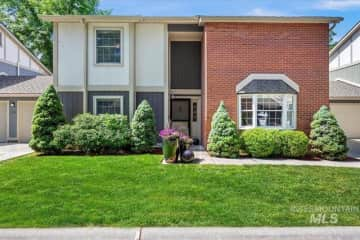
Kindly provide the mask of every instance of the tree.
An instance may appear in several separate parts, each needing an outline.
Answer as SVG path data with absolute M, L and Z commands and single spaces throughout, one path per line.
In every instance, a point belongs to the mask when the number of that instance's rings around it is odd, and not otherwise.
M 42 63 L 50 69 L 52 69 L 52 24 L 41 20 L 38 15 L 68 15 L 97 15 L 110 14 L 110 11 L 102 10 L 98 9 L 99 0 L 40 0 L 0 0 L 0 20 L 35 56 L 39 57 Z
M 329 110 L 327 106 L 322 106 L 318 112 L 314 114 L 313 119 L 311 126 L 310 140 L 311 150 L 312 153 L 325 159 L 332 160 L 341 160 L 346 159 L 346 154 L 348 150 L 346 142 L 346 137 L 344 131 L 340 127 L 335 117 Z
M 337 43 L 337 41 L 334 41 L 334 37 L 337 35 L 335 31 L 332 29 L 329 31 L 329 45 L 330 51 Z
M 32 123 L 32 137 L 30 141 L 29 146 L 36 151 L 45 153 L 47 154 L 56 151 L 56 148 L 53 143 L 53 132 L 61 125 L 65 123 L 65 118 L 63 112 L 62 105 L 57 94 L 55 89 L 53 86 L 49 86 L 46 90 L 38 99 L 35 106 L 33 118 Z
M 153 111 L 147 100 L 143 100 L 137 108 L 134 114 L 133 118 L 131 122 L 131 137 L 132 151 L 139 153 L 144 152 L 151 152 L 152 148 L 156 143 L 157 134 L 156 133 L 155 123 L 155 119 Z
M 213 115 L 211 125 L 211 129 L 208 140 L 207 148 L 211 156 L 226 157 L 236 157 L 239 155 L 240 147 L 240 139 L 236 124 L 230 117 L 227 111 L 223 102 L 221 102 L 215 114 Z

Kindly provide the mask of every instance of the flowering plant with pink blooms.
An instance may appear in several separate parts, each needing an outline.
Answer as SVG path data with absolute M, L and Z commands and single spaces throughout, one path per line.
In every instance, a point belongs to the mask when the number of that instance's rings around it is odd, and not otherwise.
M 175 139 L 179 138 L 180 134 L 177 130 L 169 128 L 165 129 L 164 129 L 160 131 L 159 136 L 163 139 L 171 140 L 175 140 Z

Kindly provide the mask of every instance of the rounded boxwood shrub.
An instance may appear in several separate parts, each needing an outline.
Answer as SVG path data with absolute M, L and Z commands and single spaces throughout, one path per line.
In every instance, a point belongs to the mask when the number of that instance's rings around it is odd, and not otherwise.
M 335 117 L 329 110 L 327 106 L 322 106 L 318 112 L 314 114 L 312 123 L 311 124 L 310 140 L 311 152 L 316 155 L 322 158 L 329 160 L 342 160 L 346 159 L 346 155 L 348 150 L 346 140 L 347 142 L 346 136 L 344 132 L 340 127 Z
M 275 149 L 276 144 L 274 136 L 274 132 L 261 128 L 255 128 L 253 129 L 247 130 L 242 133 L 241 137 L 245 147 L 245 150 L 253 157 L 264 158 L 273 155 L 274 151 L 279 149 Z
M 134 114 L 133 118 L 131 122 L 131 150 L 137 153 L 150 152 L 156 143 L 157 134 L 156 133 L 155 123 L 155 119 L 153 110 L 147 100 L 143 100 L 137 108 Z
M 274 148 L 272 154 L 272 155 L 277 156 L 281 156 L 282 152 L 282 143 L 281 134 L 280 136 L 281 131 L 277 129 L 268 129 L 267 131 L 270 133 L 273 139 Z
M 64 124 L 66 125 L 59 126 L 57 130 L 53 132 L 53 146 L 59 151 L 69 148 L 72 148 L 74 143 L 74 136 L 73 132 L 72 125 L 68 124 Z
M 286 130 L 280 132 L 282 149 L 282 156 L 285 157 L 297 158 L 304 157 L 306 154 L 308 150 L 308 144 L 309 140 L 305 133 L 300 131 Z
M 56 92 L 55 88 L 51 84 L 45 91 L 38 99 L 35 106 L 34 113 L 32 121 L 32 137 L 28 145 L 33 149 L 38 152 L 42 152 L 46 154 L 57 152 L 57 148 L 53 144 L 53 133 L 59 125 L 65 124 L 65 118 L 63 112 L 62 105 Z
M 223 102 L 221 102 L 217 110 L 212 118 L 211 126 L 211 130 L 208 139 L 207 149 L 211 156 L 223 157 L 234 158 L 238 156 L 240 151 L 240 140 L 236 124 L 230 117 L 227 111 Z
M 103 146 L 106 150 L 110 150 L 127 149 L 130 145 L 130 136 L 131 132 L 130 131 L 129 124 L 127 116 L 114 114 L 104 114 L 96 117 L 100 118 L 101 125 L 97 128 L 102 134 L 103 142 Z

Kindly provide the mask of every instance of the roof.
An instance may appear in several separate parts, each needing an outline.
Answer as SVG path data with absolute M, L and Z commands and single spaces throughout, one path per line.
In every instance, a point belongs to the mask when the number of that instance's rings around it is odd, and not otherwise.
M 331 50 L 329 54 L 330 54 L 330 56 L 336 52 L 340 47 L 346 43 L 348 39 L 350 39 L 353 35 L 355 33 L 360 29 L 360 21 L 359 21 L 342 37 L 339 41 Z
M 7 35 L 10 36 L 11 39 L 15 41 L 22 50 L 27 53 L 32 60 L 38 64 L 43 69 L 46 74 L 50 75 L 52 74 L 50 70 L 45 66 L 41 63 L 41 61 L 30 52 L 15 36 L 0 22 L 0 29 L 1 29 L 6 32 Z
M 360 98 L 360 85 L 344 80 L 338 80 L 334 81 L 330 81 L 329 88 L 330 86 L 330 97 L 331 99 L 348 98 Z
M 173 23 L 193 24 L 195 23 L 201 25 L 208 22 L 248 22 L 281 23 L 338 23 L 344 19 L 341 17 L 332 17 L 310 16 L 291 16 L 293 17 L 285 16 L 206 16 L 202 15 L 192 16 L 144 16 L 140 15 L 130 16 L 100 15 L 41 15 L 40 18 L 46 21 L 53 22 L 139 22 L 156 23 L 154 22 Z
M 269 80 L 269 79 L 265 80 L 259 79 L 254 79 L 246 85 L 240 89 L 239 89 L 238 93 L 244 93 L 242 94 L 253 93 L 286 93 L 295 94 L 298 92 L 295 90 L 283 81 L 284 80 L 278 79 L 273 79 Z
M 52 76 L 0 76 L 0 97 L 38 97 L 44 92 L 46 88 L 52 84 Z

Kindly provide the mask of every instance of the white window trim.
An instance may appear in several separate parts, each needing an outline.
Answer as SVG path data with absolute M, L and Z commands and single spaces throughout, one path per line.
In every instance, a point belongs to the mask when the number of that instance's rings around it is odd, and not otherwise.
M 120 114 L 123 114 L 124 104 L 123 100 L 123 96 L 112 96 L 106 95 L 108 96 L 93 96 L 93 112 L 96 116 L 97 114 L 97 100 L 100 99 L 119 99 L 120 101 Z
M 294 126 L 291 128 L 286 127 L 285 123 L 286 121 L 286 115 L 285 113 L 289 110 L 287 109 L 282 109 L 282 126 L 280 127 L 275 127 L 269 126 L 263 127 L 261 128 L 280 129 L 296 129 L 297 127 L 297 95 L 295 94 L 266 94 L 260 93 L 262 94 L 238 94 L 237 108 L 238 114 L 238 128 L 243 130 L 255 128 L 261 126 L 256 126 L 257 122 L 257 114 L 256 116 L 257 108 L 257 97 L 260 96 L 292 96 L 294 100 L 294 111 L 293 109 L 294 114 L 293 116 Z M 252 125 L 250 126 L 242 126 L 241 115 L 241 97 L 244 96 L 251 96 L 252 100 L 252 110 L 253 114 L 252 118 Z M 282 106 L 283 108 L 286 107 L 285 101 L 286 97 L 283 97 L 283 101 Z
M 124 30 L 122 27 L 118 28 L 109 28 L 99 27 L 95 27 L 94 30 L 94 57 L 95 55 L 94 61 L 94 65 L 97 66 L 123 66 L 124 60 L 124 40 L 123 36 L 124 34 Z M 120 62 L 118 63 L 98 63 L 97 60 L 97 31 L 99 30 L 113 30 L 120 31 Z

